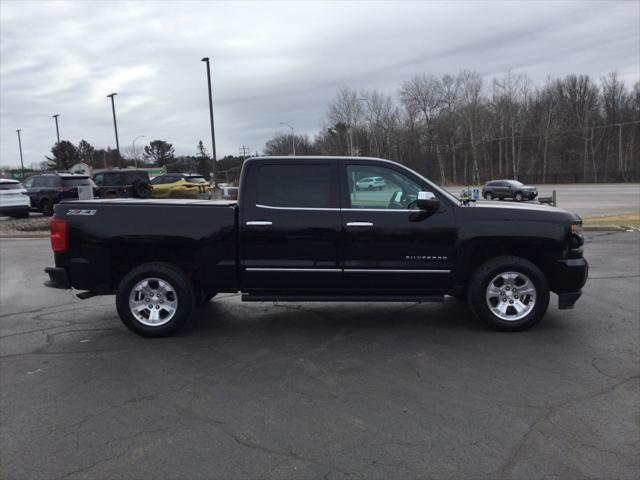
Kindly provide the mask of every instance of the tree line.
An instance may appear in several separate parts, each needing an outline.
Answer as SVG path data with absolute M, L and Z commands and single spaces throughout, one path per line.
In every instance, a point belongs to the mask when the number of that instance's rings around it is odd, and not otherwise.
M 640 181 L 640 81 L 629 88 L 615 71 L 598 81 L 587 75 L 571 75 L 558 79 L 550 79 L 537 87 L 526 74 L 510 72 L 487 81 L 477 72 L 465 70 L 456 75 L 433 76 L 421 73 L 401 83 L 395 97 L 375 90 L 357 90 L 347 87 L 340 88 L 328 105 L 324 127 L 312 139 L 307 135 L 278 134 L 267 141 L 264 150 L 266 155 L 291 155 L 294 140 L 297 155 L 337 155 L 382 157 L 400 162 L 443 184 L 480 184 L 492 178 L 512 178 L 531 183 L 598 182 Z
M 86 164 L 95 169 L 109 168 L 144 167 L 163 167 L 169 172 L 195 172 L 209 178 L 211 171 L 211 160 L 202 141 L 198 142 L 195 155 L 184 155 L 176 156 L 173 144 L 163 140 L 154 140 L 140 150 L 129 147 L 124 150 L 124 155 L 113 149 L 97 149 L 85 140 L 81 140 L 77 146 L 66 139 L 55 144 L 51 149 L 51 156 L 46 156 L 46 161 L 41 165 L 41 169 L 63 171 L 68 170 L 74 165 L 81 162 Z M 237 167 L 242 164 L 242 157 L 226 156 L 217 162 L 218 170 L 223 171 Z

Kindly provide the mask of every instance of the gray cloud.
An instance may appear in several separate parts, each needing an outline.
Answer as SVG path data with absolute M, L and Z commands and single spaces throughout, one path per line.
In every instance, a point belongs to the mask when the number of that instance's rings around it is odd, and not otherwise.
M 105 95 L 115 90 L 121 148 L 138 135 L 172 141 L 178 153 L 192 154 L 199 139 L 209 144 L 207 98 L 203 55 L 213 58 L 214 94 L 218 155 L 236 154 L 242 144 L 259 151 L 273 133 L 284 130 L 279 121 L 290 122 L 298 132 L 314 133 L 321 126 L 327 103 L 338 87 L 373 88 L 394 94 L 401 81 L 417 73 L 452 74 L 463 68 L 474 69 L 489 78 L 510 69 L 526 72 L 539 84 L 549 75 L 558 77 L 571 73 L 586 73 L 598 78 L 616 69 L 629 84 L 640 79 L 640 3 L 631 1 L 587 2 L 301 2 L 225 3 L 203 2 L 22 2 L 4 0 L 0 6 L 0 165 L 19 165 L 16 130 L 21 127 L 26 165 L 43 160 L 56 138 L 52 114 L 60 113 L 61 136 L 76 143 L 82 138 L 99 147 L 114 146 L 110 104 Z

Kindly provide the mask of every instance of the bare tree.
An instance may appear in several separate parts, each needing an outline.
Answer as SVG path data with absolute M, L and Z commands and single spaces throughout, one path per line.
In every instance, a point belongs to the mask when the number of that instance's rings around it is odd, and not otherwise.
M 340 123 L 346 124 L 348 131 L 348 155 L 357 156 L 357 145 L 354 145 L 354 134 L 355 130 L 359 125 L 363 116 L 363 109 L 362 104 L 356 91 L 347 87 L 341 87 L 335 98 L 329 103 L 328 116 L 333 125 Z

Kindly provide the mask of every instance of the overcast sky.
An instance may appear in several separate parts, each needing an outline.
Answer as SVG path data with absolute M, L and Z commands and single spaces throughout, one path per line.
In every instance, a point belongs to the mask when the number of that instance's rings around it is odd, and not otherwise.
M 60 136 L 76 144 L 84 138 L 96 147 L 115 146 L 110 102 L 105 95 L 117 91 L 116 106 L 121 150 L 139 135 L 146 135 L 137 144 L 159 138 L 173 143 L 178 154 L 194 154 L 197 141 L 202 139 L 210 152 L 210 140 L 204 55 L 212 58 L 217 155 L 236 154 L 242 145 L 259 152 L 274 133 L 288 131 L 278 122 L 289 122 L 300 133 L 313 134 L 322 126 L 327 103 L 339 87 L 374 88 L 394 95 L 401 81 L 423 72 L 438 75 L 472 68 L 489 78 L 511 70 L 527 72 L 536 83 L 542 83 L 547 75 L 558 76 L 580 72 L 599 78 L 616 69 L 629 85 L 640 79 L 640 1 L 514 2 L 290 2 L 235 3 L 197 2 L 34 2 L 1 0 L 0 7 L 0 165 L 20 165 L 16 129 L 21 128 L 25 166 L 44 160 L 56 138 L 52 114 L 60 114 Z

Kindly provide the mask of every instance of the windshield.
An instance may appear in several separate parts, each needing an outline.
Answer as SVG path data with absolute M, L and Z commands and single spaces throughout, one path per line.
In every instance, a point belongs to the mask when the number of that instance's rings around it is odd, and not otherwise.
M 200 184 L 207 183 L 208 183 L 206 179 L 204 177 L 200 176 L 189 176 L 185 177 L 185 179 L 187 182 Z
M 1 184 L 0 182 L 0 190 L 18 190 L 23 188 L 21 184 L 12 182 L 10 183 L 6 183 L 2 182 Z
M 450 192 L 444 188 L 436 185 L 432 182 L 422 175 L 407 167 L 403 165 L 404 168 L 410 171 L 417 176 L 426 182 L 430 187 L 433 191 L 437 191 L 447 198 L 452 202 L 459 205 L 461 201 L 458 197 Z
M 513 181 L 509 181 L 508 183 L 513 186 L 523 186 L 523 183 L 522 183 L 518 181 L 512 180 Z

